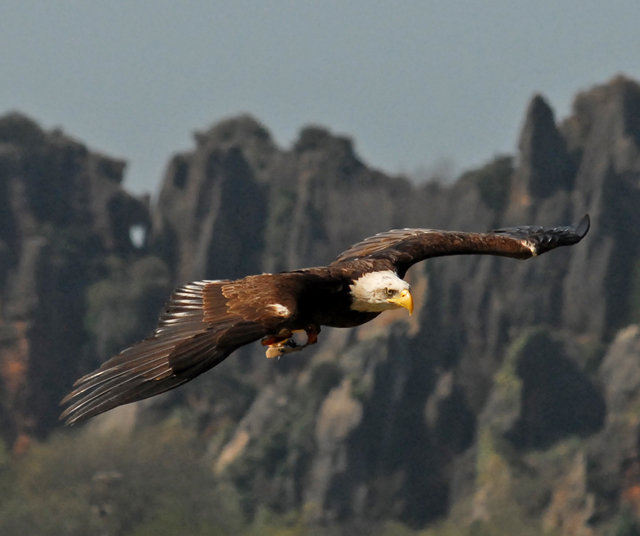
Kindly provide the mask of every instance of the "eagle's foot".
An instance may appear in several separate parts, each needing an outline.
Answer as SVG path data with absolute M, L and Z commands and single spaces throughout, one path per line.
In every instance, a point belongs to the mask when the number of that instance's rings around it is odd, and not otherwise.
M 279 357 L 285 354 L 300 351 L 305 348 L 308 344 L 302 345 L 298 345 L 295 340 L 290 338 L 280 342 L 273 344 L 268 345 L 268 348 L 266 352 L 266 357 L 269 358 Z
M 309 346 L 317 343 L 320 327 L 311 325 L 304 329 L 308 340 L 302 345 L 298 344 L 292 337 L 290 332 L 286 338 L 284 333 L 282 333 L 277 336 L 263 339 L 262 344 L 269 347 L 266 352 L 266 357 L 269 358 L 279 357 L 285 354 L 290 353 L 297 352 L 302 350 Z

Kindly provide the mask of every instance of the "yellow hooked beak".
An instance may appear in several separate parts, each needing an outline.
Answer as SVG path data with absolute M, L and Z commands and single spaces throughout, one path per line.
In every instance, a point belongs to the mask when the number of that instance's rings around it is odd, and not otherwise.
M 395 304 L 408 310 L 411 316 L 414 307 L 413 300 L 412 296 L 409 290 L 405 289 L 401 291 L 401 292 L 399 297 L 394 298 L 390 298 L 386 301 Z

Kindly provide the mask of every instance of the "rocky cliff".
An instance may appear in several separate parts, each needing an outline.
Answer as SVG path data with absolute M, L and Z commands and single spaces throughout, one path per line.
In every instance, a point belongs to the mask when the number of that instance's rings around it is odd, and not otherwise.
M 358 157 L 351 140 L 317 127 L 304 129 L 290 150 L 277 147 L 264 127 L 250 117 L 233 118 L 196 135 L 195 149 L 172 157 L 155 207 L 130 197 L 120 187 L 123 164 L 93 153 L 59 133 L 45 133 L 24 117 L 6 116 L 0 124 L 0 268 L 2 415 L 6 440 L 48 433 L 54 425 L 55 401 L 69 386 L 71 378 L 147 330 L 170 286 L 199 278 L 240 277 L 251 273 L 325 264 L 350 244 L 384 229 L 412 226 L 478 231 L 525 222 L 555 227 L 590 213 L 593 228 L 583 243 L 525 262 L 488 257 L 446 257 L 415 266 L 408 274 L 418 306 L 412 318 L 392 312 L 357 330 L 324 330 L 318 347 L 276 362 L 267 361 L 261 348 L 246 348 L 194 383 L 134 410 L 141 424 L 177 408 L 207 445 L 205 457 L 217 478 L 238 489 L 248 519 L 264 508 L 277 512 L 300 512 L 305 526 L 367 526 L 377 520 L 395 520 L 418 527 L 430 523 L 458 533 L 480 527 L 489 534 L 517 522 L 540 533 L 600 534 L 625 524 L 633 530 L 640 503 L 638 341 L 639 299 L 640 86 L 621 77 L 577 96 L 572 115 L 558 124 L 545 98 L 534 96 L 526 112 L 517 157 L 499 157 L 446 186 L 435 182 L 418 185 L 368 168 Z M 146 231 L 144 244 L 133 245 L 129 233 L 136 225 Z
M 45 132 L 31 120 L 19 114 L 10 114 L 0 119 L 0 399 L 3 438 L 12 442 L 46 434 L 55 426 L 58 399 L 67 389 L 74 376 L 90 362 L 97 362 L 91 329 L 87 329 L 92 315 L 85 296 L 92 285 L 106 277 L 118 258 L 132 264 L 138 255 L 130 237 L 131 227 L 149 228 L 150 221 L 147 203 L 132 197 L 123 190 L 121 184 L 125 163 L 88 150 L 86 146 L 57 131 Z

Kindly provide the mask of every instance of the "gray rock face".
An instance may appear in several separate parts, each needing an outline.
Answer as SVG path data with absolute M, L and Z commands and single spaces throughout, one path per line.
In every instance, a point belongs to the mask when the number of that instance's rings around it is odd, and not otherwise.
M 537 204 L 560 190 L 568 191 L 572 189 L 575 172 L 572 161 L 568 152 L 565 139 L 561 135 L 556 125 L 553 111 L 543 97 L 536 95 L 529 104 L 519 144 L 520 156 L 520 163 L 512 194 L 512 202 L 518 204 Z
M 635 313 L 630 292 L 633 282 L 640 226 L 640 214 L 637 209 L 639 200 L 640 156 L 640 139 L 636 125 L 640 96 L 637 84 L 619 77 L 609 84 L 577 97 L 574 106 L 574 115 L 565 121 L 561 128 L 565 131 L 568 145 L 579 159 L 575 181 L 575 190 L 572 197 L 577 211 L 588 211 L 594 218 L 594 231 L 586 245 L 573 257 L 568 276 L 572 282 L 565 288 L 565 298 L 573 305 L 564 311 L 564 321 L 573 328 L 603 334 L 624 326 Z
M 193 153 L 174 156 L 167 171 L 154 214 L 154 230 L 152 240 L 155 250 L 169 262 L 176 275 L 176 280 L 183 283 L 198 279 L 235 278 L 260 271 L 264 243 L 263 230 L 266 224 L 267 205 L 266 186 L 260 179 L 261 170 L 267 163 L 275 150 L 268 134 L 258 123 L 247 117 L 233 121 L 228 121 L 203 134 L 197 134 L 198 149 Z
M 132 225 L 150 226 L 146 204 L 125 193 L 120 184 L 125 163 L 89 151 L 86 147 L 57 131 L 45 133 L 31 120 L 16 113 L 0 118 L 0 405 L 4 425 L 2 436 L 10 441 L 21 436 L 42 435 L 56 423 L 59 400 L 80 370 L 88 339 L 84 326 L 86 310 L 84 291 L 99 275 L 98 261 L 110 252 L 124 256 L 135 249 L 128 235 Z

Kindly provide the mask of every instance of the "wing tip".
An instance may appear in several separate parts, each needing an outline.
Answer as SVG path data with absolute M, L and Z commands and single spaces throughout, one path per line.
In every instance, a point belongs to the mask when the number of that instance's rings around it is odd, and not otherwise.
M 581 240 L 588 232 L 590 228 L 590 217 L 588 213 L 582 217 L 578 223 L 573 226 L 573 231 L 577 237 Z

